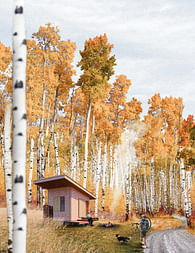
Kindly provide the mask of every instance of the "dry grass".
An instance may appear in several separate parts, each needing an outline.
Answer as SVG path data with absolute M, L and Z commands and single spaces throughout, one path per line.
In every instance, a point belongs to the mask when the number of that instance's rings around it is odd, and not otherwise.
M 99 227 L 100 223 L 105 223 L 110 220 L 100 220 L 99 223 L 95 222 L 95 226 L 91 227 L 90 226 L 82 227 L 63 227 L 60 222 L 44 219 L 42 217 L 42 211 L 38 210 L 28 210 L 27 249 L 27 253 L 98 253 L 105 253 L 136 252 L 142 252 L 140 241 L 135 237 L 131 226 L 129 225 L 133 222 L 137 222 L 139 218 L 134 216 L 131 220 L 131 222 L 120 223 L 118 222 L 119 227 L 106 229 Z M 164 216 L 162 217 L 152 218 L 152 231 L 173 228 L 181 225 L 180 221 L 169 216 Z M 5 250 L 7 246 L 7 231 L 6 208 L 0 210 L 0 251 Z M 118 233 L 125 236 L 133 236 L 131 241 L 127 244 L 120 245 L 115 236 Z M 116 220 L 111 222 L 116 223 Z
M 157 230 L 162 230 L 174 228 L 178 227 L 182 225 L 182 222 L 179 220 L 167 215 L 168 216 L 163 216 L 152 218 L 152 229 L 156 231 Z
M 120 234 L 125 236 L 129 236 L 132 231 L 130 231 L 130 223 L 120 223 L 119 227 L 105 229 L 99 226 L 100 225 L 96 222 L 94 227 L 87 226 L 83 227 L 63 227 L 60 222 L 56 222 L 52 220 L 42 219 L 42 212 L 38 210 L 28 210 L 27 249 L 27 253 L 96 253 L 104 253 L 135 252 L 142 252 L 141 245 L 139 240 L 131 240 L 128 244 L 124 244 L 120 245 L 116 238 L 115 234 L 119 233 Z M 0 251 L 5 250 L 7 246 L 7 232 L 6 209 L 0 209 L 0 228 L 1 226 L 0 235 Z

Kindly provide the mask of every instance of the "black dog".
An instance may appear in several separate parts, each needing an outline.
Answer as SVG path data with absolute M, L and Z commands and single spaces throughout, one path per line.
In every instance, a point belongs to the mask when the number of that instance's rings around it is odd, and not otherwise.
M 128 237 L 123 237 L 118 234 L 116 234 L 116 236 L 118 240 L 120 243 L 123 242 L 127 242 L 131 239 Z

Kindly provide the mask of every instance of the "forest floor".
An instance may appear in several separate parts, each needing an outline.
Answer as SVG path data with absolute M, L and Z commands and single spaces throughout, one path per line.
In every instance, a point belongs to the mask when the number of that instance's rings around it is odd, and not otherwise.
M 64 227 L 61 223 L 46 219 L 43 219 L 42 211 L 38 210 L 28 210 L 27 247 L 27 253 L 93 253 L 115 253 L 126 252 L 130 253 L 137 252 L 143 252 L 140 241 L 134 233 L 133 226 L 130 224 L 139 220 L 136 216 L 127 222 L 120 223 L 112 220 L 111 222 L 116 224 L 117 226 L 113 228 L 104 228 L 100 225 L 107 222 L 110 220 L 99 220 L 98 222 L 94 222 L 94 226 L 76 227 Z M 174 228 L 181 225 L 180 221 L 169 216 L 165 216 L 159 217 L 152 218 L 152 231 Z M 6 252 L 8 234 L 7 229 L 6 209 L 1 207 L 0 212 L 0 252 Z M 132 238 L 127 244 L 120 244 L 116 238 L 115 234 L 119 234 L 122 236 L 127 236 Z

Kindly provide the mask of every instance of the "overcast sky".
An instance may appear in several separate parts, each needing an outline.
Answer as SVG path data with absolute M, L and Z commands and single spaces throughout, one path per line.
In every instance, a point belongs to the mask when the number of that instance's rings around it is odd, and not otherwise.
M 114 82 L 116 75 L 124 74 L 131 80 L 132 84 L 128 94 L 129 99 L 135 97 L 142 102 L 142 106 L 146 115 L 147 111 L 147 102 L 154 94 L 159 92 L 162 97 L 168 96 L 179 97 L 183 97 L 184 109 L 184 118 L 189 114 L 195 115 L 195 0 L 91 0 L 27 0 L 25 5 L 26 27 L 27 38 L 31 37 L 32 33 L 38 31 L 39 26 L 50 22 L 58 26 L 62 40 L 69 39 L 77 44 L 77 49 L 75 55 L 75 66 L 79 59 L 79 50 L 83 49 L 85 41 L 98 35 L 106 33 L 108 37 L 109 42 L 114 45 L 113 54 L 115 54 L 117 61 L 117 65 L 115 68 L 115 75 L 110 82 Z M 12 0 L 0 0 L 0 41 L 7 45 L 11 45 L 12 5 Z M 80 72 L 77 68 L 77 79 Z

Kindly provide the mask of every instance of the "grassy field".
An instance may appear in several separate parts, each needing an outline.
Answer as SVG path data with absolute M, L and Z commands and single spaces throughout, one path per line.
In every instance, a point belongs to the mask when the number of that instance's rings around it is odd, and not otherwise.
M 28 210 L 28 222 L 27 245 L 27 253 L 91 253 L 112 253 L 129 252 L 127 253 L 143 252 L 139 239 L 133 235 L 134 231 L 131 225 L 131 222 L 135 222 L 136 218 L 128 222 L 118 223 L 116 228 L 102 228 L 100 224 L 107 221 L 100 220 L 100 222 L 95 222 L 93 227 L 88 226 L 82 227 L 65 227 L 61 226 L 61 223 L 42 219 L 42 212 L 38 210 Z M 167 216 L 168 217 L 160 217 L 152 219 L 152 231 L 155 230 L 164 229 L 179 226 L 181 221 L 179 221 Z M 0 209 L 0 253 L 7 248 L 7 232 L 6 209 Z M 117 233 L 124 236 L 132 236 L 131 240 L 126 244 L 122 244 L 120 245 L 115 235 Z

